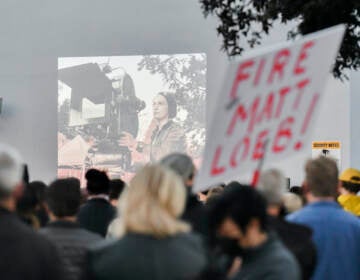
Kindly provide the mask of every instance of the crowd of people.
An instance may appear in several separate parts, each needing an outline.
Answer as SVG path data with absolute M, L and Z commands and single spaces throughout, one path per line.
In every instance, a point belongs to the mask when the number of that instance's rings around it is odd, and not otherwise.
M 86 188 L 82 189 L 77 178 L 62 178 L 54 181 L 48 186 L 41 181 L 29 182 L 29 175 L 18 152 L 9 146 L 0 143 L 0 279 L 61 280 L 73 279 L 136 280 L 151 279 L 158 280 L 185 279 L 200 280 L 204 279 L 267 280 L 334 279 L 360 280 L 360 198 L 357 194 L 360 190 L 360 171 L 352 168 L 346 170 L 340 174 L 335 160 L 325 157 L 308 160 L 305 165 L 304 185 L 288 188 L 286 179 L 281 171 L 274 169 L 262 171 L 257 187 L 245 185 L 235 181 L 217 186 L 198 194 L 192 192 L 196 169 L 190 157 L 184 154 L 175 153 L 166 156 L 157 162 L 142 167 L 127 185 L 120 179 L 110 180 L 105 171 L 90 169 L 86 172 Z

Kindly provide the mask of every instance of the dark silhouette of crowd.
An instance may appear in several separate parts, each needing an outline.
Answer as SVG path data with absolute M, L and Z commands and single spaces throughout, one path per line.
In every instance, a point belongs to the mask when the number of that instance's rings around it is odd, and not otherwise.
M 115 280 L 200 280 L 205 279 L 266 280 L 331 279 L 360 280 L 360 200 L 357 194 L 360 190 L 360 171 L 351 167 L 340 174 L 336 162 L 328 157 L 321 157 L 308 160 L 305 164 L 305 176 L 303 185 L 289 188 L 287 179 L 278 169 L 263 170 L 256 187 L 235 181 L 209 188 L 204 192 L 195 195 L 193 188 L 197 170 L 190 157 L 179 153 L 170 154 L 159 161 L 140 168 L 128 184 L 118 178 L 111 180 L 105 171 L 90 169 L 85 172 L 86 186 L 82 187 L 78 178 L 58 178 L 48 185 L 39 181 L 31 181 L 31 167 L 27 167 L 18 152 L 9 146 L 0 143 L 0 280 L 30 279 L 37 280 L 84 280 L 88 279 Z

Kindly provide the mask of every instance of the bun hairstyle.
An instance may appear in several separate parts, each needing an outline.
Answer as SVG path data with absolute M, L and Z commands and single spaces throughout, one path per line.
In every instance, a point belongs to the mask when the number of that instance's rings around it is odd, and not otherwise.
M 159 92 L 158 94 L 162 96 L 166 99 L 168 107 L 168 117 L 171 119 L 176 117 L 177 113 L 177 106 L 175 96 L 175 94 L 168 92 Z
M 96 170 L 98 169 L 90 169 L 86 172 L 85 177 L 87 181 L 87 185 L 86 187 L 89 194 L 108 194 L 110 189 L 110 181 L 106 173 L 107 172 Z

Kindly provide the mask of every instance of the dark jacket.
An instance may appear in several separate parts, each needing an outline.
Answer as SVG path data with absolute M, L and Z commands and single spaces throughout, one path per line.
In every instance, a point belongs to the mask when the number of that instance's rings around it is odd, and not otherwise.
M 20 221 L 16 215 L 0 207 L 0 279 L 3 280 L 53 280 L 58 280 L 62 279 L 63 273 L 60 260 L 55 247 L 52 243 L 35 232 L 28 226 Z
M 82 228 L 76 223 L 65 221 L 57 221 L 49 224 L 44 228 L 42 228 L 39 232 L 44 235 L 56 245 L 63 264 L 67 280 L 73 280 L 82 279 L 84 274 L 88 247 L 104 239 L 100 235 L 90 232 Z
M 280 219 L 269 217 L 270 225 L 277 233 L 279 237 L 286 247 L 291 251 L 298 261 L 301 269 L 302 275 L 302 279 L 310 279 L 315 269 L 316 265 L 316 257 L 317 259 L 316 249 L 315 245 L 312 240 L 312 230 L 305 226 L 293 223 L 288 222 Z
M 243 252 L 241 269 L 238 274 L 234 278 L 234 280 L 297 280 L 301 279 L 301 273 L 297 262 L 294 257 L 285 247 L 275 234 L 269 234 L 268 240 L 263 244 L 258 247 L 252 249 L 248 249 Z
M 116 209 L 106 200 L 102 198 L 89 199 L 82 207 L 81 207 L 77 217 L 79 224 L 84 228 L 95 233 L 97 233 L 104 237 L 106 236 L 107 231 L 108 227 L 111 222 L 115 217 L 116 213 Z
M 166 238 L 156 238 L 149 235 L 135 234 L 127 234 L 121 239 L 110 245 L 92 250 L 90 257 L 90 268 L 93 279 L 104 280 L 142 280 L 146 279 L 157 280 L 171 280 L 192 279 L 200 273 L 206 265 L 205 254 L 200 240 L 197 236 L 190 234 L 179 234 L 175 236 Z
M 205 207 L 197 198 L 196 195 L 190 194 L 191 188 L 188 188 L 188 194 L 185 209 L 183 214 L 181 218 L 190 224 L 192 228 L 195 232 L 200 234 L 204 237 L 206 237 L 208 233 L 207 214 Z

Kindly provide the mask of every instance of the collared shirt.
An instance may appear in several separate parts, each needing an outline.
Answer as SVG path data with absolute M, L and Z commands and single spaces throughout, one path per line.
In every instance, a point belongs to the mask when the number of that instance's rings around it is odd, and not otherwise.
M 317 265 L 314 275 L 312 279 L 321 280 L 325 279 L 330 280 L 334 279 L 359 280 L 360 276 L 360 220 L 354 216 L 342 210 L 336 202 L 322 201 L 309 204 L 301 210 L 287 216 L 287 220 L 297 223 L 309 226 L 313 231 L 313 239 L 318 252 Z

